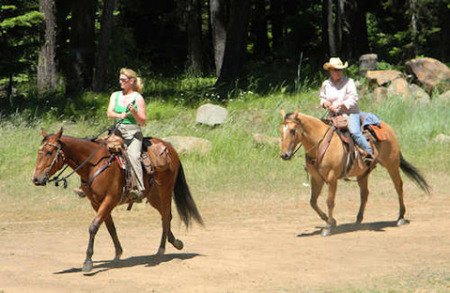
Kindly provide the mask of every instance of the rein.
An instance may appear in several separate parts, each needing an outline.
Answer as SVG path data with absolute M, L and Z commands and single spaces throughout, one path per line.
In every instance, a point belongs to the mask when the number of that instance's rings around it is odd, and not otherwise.
M 56 175 L 48 180 L 49 183 L 54 181 L 55 186 L 59 186 L 59 182 L 64 182 L 63 185 L 66 189 L 68 185 L 67 183 L 67 179 L 74 174 L 83 167 L 86 163 L 92 159 L 99 150 L 105 145 L 107 140 L 112 136 L 117 129 L 120 124 L 125 120 L 122 119 L 115 124 L 113 129 L 108 136 L 104 141 L 100 143 L 99 147 L 87 158 L 76 168 L 70 173 L 62 178 L 58 177 L 67 169 L 68 165 L 67 165 Z M 57 156 L 58 158 L 61 153 L 63 157 L 63 163 L 65 158 L 64 154 L 61 149 L 61 144 L 56 145 L 48 143 L 44 143 L 55 147 L 59 150 L 48 170 L 46 173 L 47 175 L 57 160 Z M 106 130 L 104 130 L 95 137 L 90 139 L 92 140 L 96 138 Z M 107 168 L 103 168 L 102 171 L 105 169 Z M 95 177 L 90 182 L 97 176 L 93 176 Z M 109 165 L 106 167 L 109 167 L 110 163 Z

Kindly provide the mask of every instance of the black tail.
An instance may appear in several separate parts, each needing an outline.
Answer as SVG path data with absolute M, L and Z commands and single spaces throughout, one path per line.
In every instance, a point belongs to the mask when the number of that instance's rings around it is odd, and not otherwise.
M 174 198 L 178 212 L 183 222 L 185 223 L 186 227 L 189 227 L 191 223 L 191 219 L 194 218 L 199 224 L 203 225 L 203 221 L 190 192 L 189 188 L 186 181 L 184 173 L 183 168 L 180 161 L 180 164 L 174 189 Z
M 400 167 L 405 174 L 412 180 L 423 190 L 428 193 L 430 193 L 430 187 L 426 181 L 420 173 L 418 169 L 406 161 L 403 157 L 401 153 L 400 154 Z

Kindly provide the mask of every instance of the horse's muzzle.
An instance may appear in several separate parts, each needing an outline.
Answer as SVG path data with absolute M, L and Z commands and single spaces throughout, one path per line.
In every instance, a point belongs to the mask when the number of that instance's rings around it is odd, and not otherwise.
M 284 152 L 286 153 L 283 153 L 279 156 L 284 160 L 290 160 L 292 157 L 292 153 Z
M 41 178 L 38 178 L 34 176 L 31 179 L 32 183 L 37 186 L 45 186 L 48 180 L 47 179 L 49 178 L 45 177 Z

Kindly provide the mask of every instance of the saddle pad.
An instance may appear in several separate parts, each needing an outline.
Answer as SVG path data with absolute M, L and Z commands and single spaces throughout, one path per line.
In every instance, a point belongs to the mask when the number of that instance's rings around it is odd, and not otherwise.
M 389 137 L 388 131 L 385 123 L 384 122 L 380 122 L 380 127 L 376 125 L 368 125 L 368 127 L 372 133 L 378 141 L 383 141 L 388 139 Z

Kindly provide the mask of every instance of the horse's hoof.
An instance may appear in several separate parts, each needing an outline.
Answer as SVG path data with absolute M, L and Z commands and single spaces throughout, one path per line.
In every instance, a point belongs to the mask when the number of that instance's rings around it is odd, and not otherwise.
M 337 223 L 335 219 L 332 219 L 327 225 L 327 227 L 331 227 L 330 228 L 338 226 L 337 225 Z
M 397 222 L 397 226 L 402 226 L 410 223 L 409 222 L 409 221 L 402 218 L 403 219 L 399 219 Z
M 178 239 L 176 239 L 173 244 L 173 245 L 176 249 L 181 250 L 183 249 L 184 245 L 182 241 Z
M 331 229 L 327 228 L 323 228 L 321 232 L 321 236 L 325 236 L 324 237 L 332 235 L 331 234 Z
M 90 272 L 92 270 L 93 266 L 93 265 L 92 261 L 87 261 L 89 262 L 85 262 L 83 265 L 82 271 L 85 272 Z
M 159 248 L 158 253 L 157 251 L 157 256 L 160 256 L 165 254 L 165 248 Z

